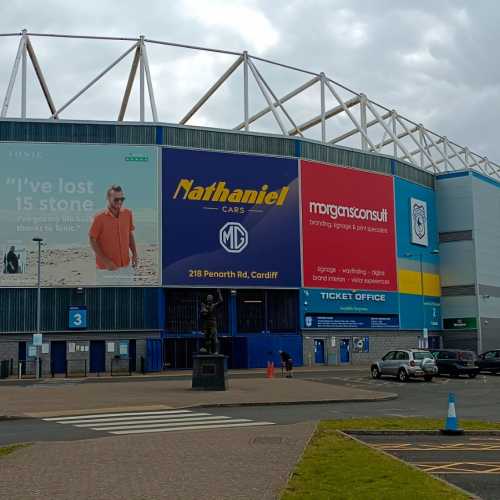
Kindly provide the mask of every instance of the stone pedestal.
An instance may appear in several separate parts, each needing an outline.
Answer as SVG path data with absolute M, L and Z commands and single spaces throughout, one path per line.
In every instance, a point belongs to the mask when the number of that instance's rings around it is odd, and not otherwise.
M 193 361 L 192 389 L 197 390 L 226 390 L 227 388 L 226 374 L 227 356 L 216 354 L 193 354 Z

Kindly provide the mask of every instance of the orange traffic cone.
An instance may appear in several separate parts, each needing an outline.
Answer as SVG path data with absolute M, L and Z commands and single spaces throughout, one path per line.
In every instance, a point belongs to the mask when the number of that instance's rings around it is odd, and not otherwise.
M 266 374 L 266 378 L 273 378 L 274 376 L 274 363 L 268 360 Z

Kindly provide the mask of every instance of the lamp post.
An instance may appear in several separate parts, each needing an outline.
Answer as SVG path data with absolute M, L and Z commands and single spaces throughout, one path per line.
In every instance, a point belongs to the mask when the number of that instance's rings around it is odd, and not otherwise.
M 36 329 L 36 333 L 39 334 L 41 333 L 41 246 L 44 239 L 36 237 L 31 240 L 38 244 L 37 274 L 37 306 Z M 36 378 L 40 378 L 39 368 L 38 347 L 37 347 L 36 370 Z
M 403 255 L 406 257 L 417 257 L 418 255 L 419 261 L 420 282 L 421 292 L 422 318 L 422 330 L 424 342 L 423 348 L 428 348 L 428 338 L 426 334 L 426 319 L 425 298 L 424 287 L 423 264 L 423 252 L 419 252 L 418 254 L 407 253 Z M 440 251 L 436 249 L 429 252 L 430 255 L 438 255 Z

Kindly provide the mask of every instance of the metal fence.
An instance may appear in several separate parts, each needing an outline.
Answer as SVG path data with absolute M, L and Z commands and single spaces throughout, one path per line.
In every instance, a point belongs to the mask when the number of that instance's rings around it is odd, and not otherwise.
M 132 373 L 131 358 L 126 358 L 116 357 L 111 360 L 111 376 L 130 376 Z
M 67 360 L 66 365 L 66 374 L 65 372 L 66 377 L 87 377 L 87 359 L 76 359 L 74 360 Z
M 18 379 L 25 378 L 37 378 L 37 365 L 39 369 L 39 373 L 41 373 L 42 361 L 41 359 L 37 358 L 38 359 L 20 360 L 18 363 Z

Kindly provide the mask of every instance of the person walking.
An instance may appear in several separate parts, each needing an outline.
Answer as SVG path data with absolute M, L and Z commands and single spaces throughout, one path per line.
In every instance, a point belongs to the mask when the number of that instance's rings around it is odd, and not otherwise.
M 292 358 L 288 352 L 280 350 L 279 352 L 281 360 L 282 365 L 285 369 L 286 373 L 286 378 L 292 378 L 292 373 L 293 365 Z

